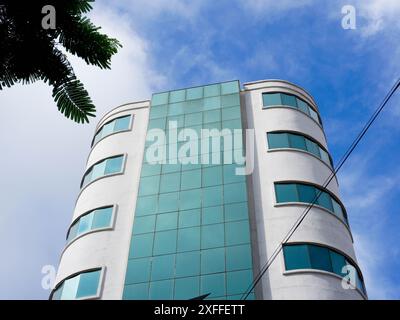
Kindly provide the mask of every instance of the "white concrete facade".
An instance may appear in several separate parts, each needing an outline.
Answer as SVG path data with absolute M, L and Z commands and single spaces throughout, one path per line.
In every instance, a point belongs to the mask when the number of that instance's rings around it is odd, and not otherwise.
M 309 153 L 293 150 L 268 150 L 266 132 L 281 130 L 298 132 L 312 137 L 327 149 L 327 141 L 322 127 L 308 115 L 292 108 L 282 107 L 263 109 L 262 92 L 280 92 L 292 94 L 301 98 L 318 110 L 314 100 L 307 92 L 295 85 L 282 80 L 268 80 L 244 84 L 241 94 L 241 106 L 245 127 L 255 129 L 255 153 L 254 172 L 248 179 L 250 218 L 252 225 L 252 238 L 254 273 L 256 275 L 299 216 L 307 206 L 301 203 L 278 205 L 275 200 L 274 182 L 292 181 L 307 182 L 322 186 L 332 170 L 326 163 Z M 87 169 L 100 160 L 117 155 L 125 155 L 124 169 L 122 173 L 96 180 L 84 187 L 79 194 L 73 215 L 72 222 L 85 213 L 100 207 L 114 205 L 114 222 L 112 228 L 87 233 L 67 244 L 62 253 L 56 280 L 57 284 L 77 273 L 96 268 L 103 268 L 102 281 L 98 299 L 122 299 L 123 291 L 141 170 L 145 140 L 149 118 L 150 101 L 144 101 L 120 106 L 107 113 L 100 121 L 96 130 L 109 121 L 124 115 L 133 115 L 133 124 L 130 130 L 109 135 L 96 143 L 89 154 L 86 167 Z M 341 286 L 341 279 L 333 274 L 317 270 L 285 271 L 282 251 L 256 288 L 256 299 L 362 299 L 366 298 L 359 290 L 344 290 Z M 347 225 L 322 207 L 314 207 L 290 240 L 291 243 L 302 242 L 320 244 L 337 250 L 348 256 L 356 263 L 351 232 Z M 339 198 L 337 179 L 333 179 L 327 189 Z
M 255 142 L 254 171 L 250 178 L 250 188 L 253 200 L 252 225 L 253 237 L 254 272 L 258 273 L 260 269 L 270 257 L 307 206 L 303 204 L 277 205 L 275 199 L 274 182 L 292 181 L 297 182 L 306 182 L 322 186 L 333 170 L 316 157 L 310 154 L 295 150 L 268 150 L 266 133 L 277 130 L 290 131 L 303 133 L 315 139 L 327 149 L 327 142 L 322 127 L 314 120 L 303 112 L 287 107 L 263 108 L 262 93 L 269 92 L 278 92 L 291 94 L 303 99 L 318 110 L 313 98 L 305 91 L 297 86 L 285 81 L 274 80 L 246 83 L 241 97 L 244 105 L 247 127 L 255 129 Z M 333 274 L 316 270 L 307 270 L 286 272 L 284 263 L 282 250 L 279 255 L 262 279 L 261 284 L 255 289 L 259 299 L 364 299 L 362 293 L 357 290 L 344 290 L 341 285 L 341 278 Z M 323 208 L 313 207 L 306 218 L 288 242 L 293 243 L 299 242 L 319 244 L 336 249 L 351 258 L 356 262 L 351 233 L 348 227 L 340 220 Z M 338 183 L 334 178 L 327 188 L 331 192 L 338 197 Z M 254 252 L 257 247 L 258 257 Z
M 62 253 L 56 280 L 56 284 L 72 275 L 86 270 L 100 267 L 104 268 L 104 275 L 102 280 L 99 298 L 104 299 L 121 299 L 123 291 L 126 268 L 131 237 L 133 221 L 141 169 L 145 139 L 147 128 L 149 112 L 149 101 L 122 105 L 106 114 L 99 123 L 97 129 L 107 122 L 115 118 L 126 115 L 133 115 L 133 123 L 131 130 L 110 135 L 99 141 L 93 147 L 88 158 L 86 168 L 102 159 L 116 155 L 125 154 L 124 173 L 99 179 L 94 181 L 83 188 L 78 196 L 72 220 L 73 221 L 81 215 L 89 211 L 104 206 L 115 205 L 114 222 L 112 230 L 103 230 L 86 234 L 70 242 Z

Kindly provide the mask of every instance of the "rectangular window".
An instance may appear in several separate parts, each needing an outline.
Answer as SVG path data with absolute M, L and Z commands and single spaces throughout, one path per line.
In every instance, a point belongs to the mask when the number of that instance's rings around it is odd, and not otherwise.
M 296 97 L 292 95 L 282 93 L 281 96 L 283 106 L 284 105 L 289 106 L 295 108 L 297 108 Z
M 196 276 L 200 274 L 200 254 L 199 250 L 194 252 L 189 252 L 177 254 L 176 259 L 176 277 L 181 277 Z
M 311 203 L 315 200 L 316 194 L 317 191 L 316 191 L 315 187 L 309 185 L 305 185 L 299 184 L 297 186 L 299 197 L 299 201 L 302 202 L 307 203 Z
M 126 117 L 122 117 L 115 120 L 115 124 L 114 131 L 115 132 L 126 130 L 130 129 L 129 128 L 131 117 L 132 116 L 124 116 Z
M 263 97 L 263 106 L 266 107 L 271 106 L 282 105 L 281 96 L 281 94 L 279 93 L 264 93 L 262 97 Z
M 122 166 L 124 157 L 123 156 L 119 156 L 117 157 L 111 158 L 106 160 L 106 163 L 105 174 L 109 174 L 121 172 L 122 170 Z
M 314 245 L 310 245 L 312 246 L 309 246 L 309 252 L 310 256 L 311 266 L 314 269 L 323 270 L 325 271 L 332 272 L 332 265 L 330 259 L 329 249 L 322 247 Z
M 346 264 L 345 257 L 331 250 L 330 252 L 330 256 L 332 264 L 332 271 L 336 274 L 340 276 L 344 276 L 346 274 L 342 273 L 342 271 L 343 268 Z
M 169 279 L 174 277 L 175 267 L 175 255 L 161 255 L 163 256 L 159 256 L 153 257 L 152 263 L 151 274 L 151 279 L 152 281 L 156 280 L 160 280 Z
M 291 148 L 295 148 L 303 150 L 307 150 L 305 140 L 305 138 L 299 135 L 295 134 L 289 134 L 289 138 L 290 146 Z
M 299 198 L 297 193 L 297 189 L 295 184 L 275 184 L 276 199 L 277 203 L 292 202 L 298 202 Z
M 288 134 L 286 133 L 268 133 L 267 135 L 268 139 L 268 143 L 269 149 L 282 148 L 289 148 L 289 141 Z
M 288 245 L 283 247 L 283 251 L 284 255 L 285 263 L 286 270 L 304 269 L 308 269 L 311 268 L 311 263 L 309 258 L 308 247 L 307 245 Z
M 97 295 L 98 287 L 100 278 L 101 270 L 97 270 L 97 271 L 88 272 L 80 274 L 79 284 L 76 296 L 76 298 L 81 298 L 95 296 Z
M 154 247 L 153 251 L 154 255 L 159 255 L 175 253 L 176 249 L 177 230 L 173 230 L 169 231 L 155 232 L 154 243 Z
M 111 226 L 111 221 L 113 209 L 113 207 L 107 207 L 109 208 L 105 208 L 99 209 L 94 212 L 94 216 L 92 225 L 92 229 L 103 228 L 105 228 Z
M 300 110 L 308 115 L 309 115 L 309 107 L 307 103 L 302 100 L 298 98 L 296 98 L 297 102 L 297 105 L 299 109 Z

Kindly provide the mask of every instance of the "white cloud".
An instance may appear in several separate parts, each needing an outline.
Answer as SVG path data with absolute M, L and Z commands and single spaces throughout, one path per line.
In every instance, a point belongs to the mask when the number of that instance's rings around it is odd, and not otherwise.
M 51 88 L 40 82 L 26 86 L 18 85 L 0 92 L 0 118 L 2 122 L 0 128 L 0 143 L 3 155 L 0 159 L 0 165 L 3 169 L 0 183 L 2 210 L 0 217 L 0 250 L 2 254 L 2 262 L 0 266 L 0 299 L 18 298 L 27 299 L 48 297 L 48 292 L 40 288 L 42 265 L 52 264 L 57 266 L 59 257 L 64 243 L 67 227 L 71 220 L 74 203 L 79 190 L 79 183 L 85 164 L 96 122 L 105 112 L 122 103 L 150 98 L 150 94 L 166 80 L 154 71 L 150 62 L 147 41 L 139 36 L 132 28 L 129 15 L 116 13 L 104 3 L 95 3 L 92 18 L 95 24 L 102 26 L 105 33 L 120 40 L 124 46 L 112 60 L 112 70 L 101 70 L 93 66 L 88 66 L 77 58 L 71 58 L 75 71 L 86 87 L 97 107 L 97 119 L 92 119 L 90 125 L 79 125 L 65 118 L 57 109 L 51 97 Z
M 278 1 L 274 0 L 247 0 L 242 2 L 243 6 L 247 7 L 255 13 L 260 12 L 264 12 L 262 13 L 268 12 L 269 14 L 268 16 L 272 18 L 276 14 L 307 6 L 313 3 L 313 0 L 295 0 L 297 1 L 289 0 L 282 0 Z
M 362 32 L 363 36 L 367 37 L 375 35 L 386 29 L 398 29 L 400 25 L 398 18 L 400 14 L 400 2 L 397 0 L 364 0 L 360 1 L 357 1 L 355 5 L 359 13 L 367 22 L 366 26 L 362 26 Z

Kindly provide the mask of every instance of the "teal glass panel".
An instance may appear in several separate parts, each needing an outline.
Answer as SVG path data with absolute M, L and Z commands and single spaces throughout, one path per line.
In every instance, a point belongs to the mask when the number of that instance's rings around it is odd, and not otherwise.
M 184 127 L 184 115 L 178 115 L 174 116 L 170 116 L 167 118 L 166 125 L 166 129 L 168 130 L 171 128 L 180 128 Z
M 273 106 L 282 105 L 281 96 L 281 94 L 279 93 L 264 93 L 263 96 L 263 105 L 264 107 Z
M 330 257 L 332 265 L 332 272 L 340 276 L 344 276 L 346 274 L 341 272 L 343 268 L 346 264 L 345 257 L 338 253 L 332 250 L 330 250 Z
M 281 95 L 282 103 L 283 105 L 290 106 L 296 108 L 297 108 L 296 98 L 295 96 L 282 93 Z
M 128 285 L 124 287 L 123 299 L 128 300 L 148 300 L 149 296 L 149 283 L 145 283 Z
M 63 288 L 63 284 L 61 284 L 52 294 L 51 300 L 60 300 L 61 298 Z
M 129 128 L 131 117 L 132 116 L 124 116 L 126 117 L 122 117 L 115 120 L 115 125 L 114 130 L 115 132 L 119 131 L 128 130 Z
M 158 119 L 154 119 L 150 120 L 148 126 L 148 130 L 153 129 L 160 129 L 164 130 L 166 126 L 166 119 L 164 118 L 160 118 Z
M 323 270 L 325 271 L 332 272 L 332 265 L 330 260 L 330 256 L 329 249 L 322 247 L 314 245 L 309 245 L 309 252 L 310 256 L 311 266 L 314 269 Z
M 220 84 L 216 84 L 212 85 L 208 85 L 204 87 L 204 97 L 209 97 L 216 96 L 220 95 Z
M 184 101 L 186 97 L 186 90 L 175 90 L 177 91 L 172 91 L 170 92 L 169 103 L 172 103 Z
M 156 280 L 160 280 L 169 279 L 174 277 L 175 267 L 175 255 L 161 255 L 163 256 L 159 256 L 153 257 L 151 271 L 151 279 L 152 281 Z
M 63 289 L 61 295 L 61 300 L 71 300 L 76 299 L 76 296 L 78 289 L 80 277 L 80 275 L 78 275 L 64 281 L 63 285 Z
M 285 266 L 286 270 L 305 269 L 310 269 L 311 267 L 311 263 L 309 257 L 308 246 L 306 245 L 287 245 L 283 247 L 284 258 L 285 260 Z
M 226 294 L 225 283 L 225 273 L 221 273 L 219 274 L 214 274 L 201 276 L 201 294 L 210 294 L 209 297 L 218 297 L 223 296 Z
M 305 113 L 309 115 L 309 107 L 307 103 L 302 100 L 298 98 L 296 98 L 297 102 L 297 105 L 299 109 L 300 110 Z
M 337 202 L 333 199 L 332 198 L 333 212 L 336 213 L 334 214 L 340 218 L 340 219 L 345 220 L 345 216 L 341 206 L 340 206 L 338 202 Z
M 236 105 L 235 106 L 224 108 L 222 110 L 222 120 L 240 119 L 241 118 L 241 114 L 240 105 Z M 240 104 L 240 100 L 239 103 Z
M 199 99 L 203 98 L 203 87 L 196 87 L 194 88 L 190 88 L 186 90 L 186 99 L 188 100 L 192 100 Z
M 92 168 L 91 179 L 91 181 L 95 180 L 103 176 L 104 176 L 106 167 L 106 161 L 103 161 L 99 163 L 94 165 Z
M 202 123 L 203 114 L 200 112 L 196 113 L 186 114 L 185 117 L 185 126 L 199 125 L 203 124 Z
M 306 146 L 307 151 L 313 154 L 319 158 L 321 158 L 321 156 L 319 150 L 320 149 L 318 145 L 310 140 L 305 138 Z
M 317 201 L 317 204 L 329 210 L 329 211 L 334 212 L 333 206 L 332 203 L 331 197 L 328 193 L 324 192 L 322 192 L 319 197 Z M 317 192 L 319 192 L 318 190 Z
M 309 203 L 313 203 L 314 200 L 318 191 L 316 188 L 310 185 L 297 184 L 297 188 L 299 196 L 299 200 L 300 202 Z
M 248 219 L 248 211 L 247 202 L 243 202 L 241 203 L 227 204 L 224 209 L 225 213 L 225 221 L 234 221 L 239 220 Z
M 295 184 L 275 184 L 276 199 L 277 203 L 294 202 L 298 202 L 299 200 L 297 193 L 297 189 Z
M 79 225 L 77 234 L 79 235 L 87 232 L 91 230 L 92 223 L 93 219 L 93 214 L 91 213 L 81 217 L 79 221 Z
M 230 222 L 225 224 L 225 229 L 226 245 L 233 245 L 249 243 L 250 241 L 249 224 L 247 220 L 243 220 L 245 221 L 240 221 Z
M 225 95 L 239 92 L 239 85 L 238 81 L 231 81 L 233 82 L 229 82 L 221 83 L 221 95 Z
M 123 157 L 124 156 L 118 156 L 120 157 L 116 157 L 109 159 L 107 159 L 105 171 L 105 174 L 109 174 L 121 172 L 122 171 Z
M 142 196 L 148 195 L 157 194 L 159 190 L 159 186 L 160 176 L 151 176 L 149 177 L 142 177 L 140 183 L 139 191 L 139 195 Z
M 202 250 L 201 253 L 201 273 L 204 274 L 223 272 L 225 271 L 225 249 L 223 248 L 216 248 L 214 249 Z
M 332 166 L 331 160 L 327 152 L 321 148 L 319 148 L 319 151 L 321 159 L 326 163 L 331 166 Z
M 154 234 L 152 233 L 149 233 L 145 234 L 135 235 L 132 237 L 130 249 L 129 258 L 136 258 L 147 257 L 152 255 Z
M 209 123 L 220 122 L 221 120 L 221 110 L 217 110 L 212 110 L 203 112 L 203 122 L 204 124 Z
M 169 213 L 166 213 L 157 215 L 156 231 L 162 231 L 166 230 L 175 229 L 177 228 L 178 220 L 178 212 L 173 212 Z
M 161 175 L 160 188 L 160 193 L 165 193 L 177 191 L 180 189 L 180 174 L 179 172 L 177 173 L 173 173 L 169 174 Z
M 180 209 L 183 210 L 198 208 L 201 206 L 201 193 L 197 190 L 188 190 L 186 191 L 181 191 L 180 196 Z
M 221 97 L 221 104 L 223 108 L 236 106 L 239 110 L 239 115 L 240 113 L 240 97 L 238 93 L 234 93 L 236 94 L 225 95 Z M 226 112 L 222 111 L 222 116 L 226 115 Z M 240 118 L 240 114 L 239 117 L 234 117 L 230 119 L 233 119 Z M 225 120 L 227 119 L 222 119 Z
M 140 259 L 128 260 L 128 264 L 126 274 L 125 283 L 128 284 L 132 284 L 137 283 L 146 282 L 150 280 L 150 269 L 151 263 L 150 258 L 142 258 L 144 259 Z
M 242 128 L 241 119 L 234 119 L 232 120 L 227 120 L 222 122 L 222 129 L 226 129 L 235 130 L 240 129 Z
M 212 186 L 214 187 L 203 188 L 203 205 L 204 207 L 209 206 L 214 206 L 219 205 L 223 203 L 223 193 L 222 186 Z
M 138 197 L 135 214 L 136 216 L 140 216 L 147 215 L 155 214 L 157 209 L 157 198 L 159 198 L 155 195 L 151 195 L 153 196 Z
M 203 168 L 202 176 L 202 183 L 203 187 L 207 187 L 216 185 L 220 185 L 223 183 L 222 180 L 222 166 L 215 166 L 211 167 Z
M 91 175 L 92 177 L 92 168 L 90 168 L 85 174 L 83 180 L 81 184 L 81 188 L 82 187 L 86 185 L 92 180 Z
M 177 251 L 180 252 L 198 250 L 200 249 L 200 227 L 192 227 L 190 228 L 178 229 L 178 234 Z
M 156 216 L 154 215 L 148 215 L 150 216 L 136 217 L 134 221 L 133 231 L 133 235 L 145 233 L 154 232 L 155 228 L 155 226 Z
M 240 271 L 228 272 L 226 276 L 227 276 L 227 295 L 231 295 L 244 293 L 252 282 L 253 280 L 253 275 L 251 270 L 244 270 Z
M 181 164 L 179 163 L 175 164 L 163 164 L 162 167 L 162 174 L 168 173 L 177 172 L 181 170 Z
M 94 211 L 94 215 L 93 220 L 91 227 L 93 229 L 110 227 L 111 225 L 111 221 L 113 209 L 113 207 L 107 207 L 109 208 L 104 208 Z
M 227 271 L 232 271 L 252 268 L 252 264 L 251 247 L 250 245 L 241 245 L 237 246 L 234 246 L 226 247 L 226 267 Z
M 165 118 L 167 115 L 167 110 L 168 112 L 167 105 L 161 105 L 159 106 L 152 106 L 150 109 L 150 114 L 149 116 L 150 120 L 158 119 L 161 118 Z
M 268 145 L 269 149 L 282 148 L 289 148 L 289 141 L 288 134 L 286 133 L 269 133 L 267 134 L 268 140 Z
M 108 123 L 103 126 L 102 131 L 102 137 L 103 137 L 107 136 L 114 132 L 115 121 L 112 121 Z
M 181 190 L 192 189 L 201 187 L 201 170 L 191 170 L 189 171 L 182 171 L 181 176 Z
M 200 287 L 199 281 L 200 277 L 188 277 L 186 278 L 180 278 L 175 280 L 175 282 L 174 299 L 179 300 L 188 300 L 199 296 L 199 285 Z
M 201 248 L 204 249 L 211 248 L 220 247 L 224 246 L 224 224 L 219 224 L 207 225 L 201 226 Z
M 151 104 L 152 106 L 159 105 L 167 104 L 168 102 L 169 93 L 167 92 L 163 93 L 153 94 Z
M 202 223 L 203 225 L 210 224 L 221 223 L 224 221 L 223 210 L 223 206 L 217 206 L 213 207 L 207 207 L 202 209 Z
M 200 274 L 200 251 L 193 251 L 195 252 L 191 252 L 181 253 L 176 255 L 176 277 L 182 277 L 195 276 Z
M 200 209 L 191 209 L 193 210 L 180 211 L 179 216 L 179 228 L 184 228 L 188 227 L 199 226 L 201 217 L 200 214 Z
M 245 181 L 246 177 L 245 175 L 240 175 L 236 174 L 236 169 L 243 166 L 239 166 L 236 164 L 224 164 L 223 167 L 223 178 L 224 184 L 236 183 L 243 182 Z
M 162 281 L 151 282 L 150 284 L 149 295 L 149 299 L 152 300 L 171 300 L 173 297 L 173 288 L 174 283 L 173 280 L 164 280 Z
M 310 106 L 309 111 L 311 118 L 312 118 L 318 123 L 320 123 L 319 117 L 317 113 L 318 112 L 315 112 Z
M 68 235 L 67 241 L 71 241 L 73 239 L 77 236 L 77 233 L 79 225 L 79 220 L 73 224 L 70 228 Z
M 204 104 L 203 109 L 204 111 L 211 110 L 220 109 L 221 105 L 221 100 L 219 96 L 215 96 L 217 97 L 213 97 L 205 98 L 204 100 Z
M 161 165 L 159 164 L 148 164 L 144 163 L 142 164 L 141 175 L 142 177 L 146 176 L 159 175 L 161 171 Z
M 168 254 L 175 253 L 177 244 L 177 230 L 172 230 L 168 231 L 156 232 L 154 238 L 154 247 L 153 254 L 156 255 Z
M 224 185 L 224 202 L 225 204 L 238 202 L 242 202 L 247 201 L 247 194 L 246 183 L 243 182 L 241 183 L 228 184 Z
M 175 193 L 167 193 L 161 194 L 159 195 L 158 206 L 158 212 L 161 213 L 166 212 L 177 211 L 179 202 L 178 201 L 179 197 L 179 193 L 177 192 L 173 192 Z
M 304 137 L 296 134 L 288 134 L 289 136 L 289 140 L 290 146 L 291 148 L 295 148 L 303 150 L 307 150 L 306 146 L 305 139 Z
M 185 104 L 181 102 L 177 103 L 174 103 L 169 105 L 168 108 L 168 116 L 172 116 L 181 115 L 185 112 L 184 111 Z

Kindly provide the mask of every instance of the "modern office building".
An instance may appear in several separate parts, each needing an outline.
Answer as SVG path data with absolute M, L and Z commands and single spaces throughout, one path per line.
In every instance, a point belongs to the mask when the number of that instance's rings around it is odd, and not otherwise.
M 247 299 L 367 299 L 362 275 L 357 263 L 345 207 L 340 200 L 336 177 L 326 186 L 325 182 L 334 170 L 317 105 L 311 95 L 297 85 L 281 80 L 267 80 L 245 83 L 241 88 L 238 80 L 154 94 L 151 100 L 125 104 L 110 111 L 99 121 L 92 143 L 71 223 L 67 231 L 66 245 L 61 256 L 55 287 L 50 299 L 190 299 L 204 295 L 209 299 L 240 299 L 249 292 Z M 282 249 L 252 292 L 247 291 L 264 265 L 273 255 L 277 248 Z M 316 202 L 288 241 L 282 242 L 297 220 L 312 202 Z M 343 285 L 347 267 L 350 273 L 350 288 Z M 247 174 L 244 174 L 243 154 L 246 154 Z

